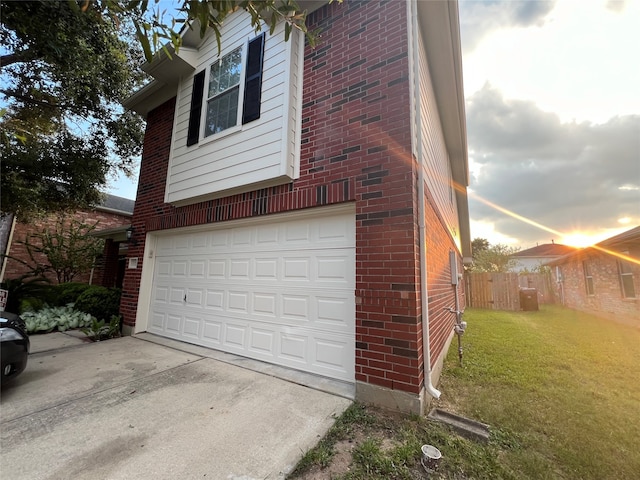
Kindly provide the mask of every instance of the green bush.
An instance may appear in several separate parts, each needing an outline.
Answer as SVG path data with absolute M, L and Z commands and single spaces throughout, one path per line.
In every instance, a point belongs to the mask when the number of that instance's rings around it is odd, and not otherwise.
M 110 321 L 108 324 L 103 320 L 94 320 L 88 325 L 80 330 L 93 341 L 99 341 L 120 336 L 120 326 L 121 316 L 112 316 Z
M 118 316 L 119 312 L 121 292 L 119 289 L 102 287 L 103 286 L 91 286 L 87 289 L 77 298 L 74 307 L 75 309 L 90 314 L 99 320 L 104 320 L 108 321 L 114 316 Z
M 64 283 L 60 284 L 55 287 L 56 295 L 55 304 L 59 306 L 64 306 L 70 303 L 75 303 L 80 295 L 93 286 L 85 283 L 71 282 L 69 283 Z
M 20 305 L 17 311 L 21 314 L 27 312 L 35 312 L 45 307 L 46 302 L 39 298 L 35 298 L 28 297 L 20 299 Z
M 82 328 L 91 325 L 95 320 L 92 316 L 67 306 L 63 307 L 52 307 L 46 306 L 36 312 L 30 310 L 20 315 L 25 322 L 28 334 L 39 333 L 47 333 L 56 330 L 63 332 L 69 329 Z

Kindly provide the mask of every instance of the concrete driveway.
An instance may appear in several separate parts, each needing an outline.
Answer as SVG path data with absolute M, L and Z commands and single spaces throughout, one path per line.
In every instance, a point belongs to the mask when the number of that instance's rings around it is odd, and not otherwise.
M 88 343 L 60 334 L 64 337 L 32 336 L 32 354 L 25 372 L 2 390 L 0 418 L 1 441 L 0 470 L 3 479 L 237 479 L 283 479 L 306 451 L 314 446 L 351 402 L 337 386 L 338 395 L 302 386 L 298 373 L 228 355 L 149 336 L 128 337 L 96 343 Z M 274 376 L 291 376 L 288 381 Z M 263 372 L 251 370 L 254 366 Z

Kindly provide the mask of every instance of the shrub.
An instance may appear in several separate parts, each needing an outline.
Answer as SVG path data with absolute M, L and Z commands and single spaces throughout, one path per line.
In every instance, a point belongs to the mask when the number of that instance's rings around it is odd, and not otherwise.
M 109 320 L 114 316 L 118 316 L 120 303 L 121 291 L 114 288 L 112 289 L 100 286 L 89 286 L 77 299 L 74 306 L 75 309 L 90 314 L 99 320 Z
M 80 295 L 93 286 L 85 283 L 69 282 L 71 283 L 64 283 L 60 284 L 55 287 L 56 295 L 55 304 L 59 306 L 64 306 L 70 303 L 75 303 Z
M 81 330 L 89 338 L 93 341 L 99 341 L 120 336 L 120 326 L 121 316 L 112 316 L 110 321 L 108 324 L 103 320 L 94 320 Z
M 25 322 L 28 334 L 50 332 L 57 328 L 57 330 L 63 332 L 69 329 L 78 328 L 82 328 L 90 325 L 95 320 L 91 315 L 75 310 L 69 306 L 61 307 L 52 307 L 46 306 L 36 312 L 28 311 L 20 315 Z

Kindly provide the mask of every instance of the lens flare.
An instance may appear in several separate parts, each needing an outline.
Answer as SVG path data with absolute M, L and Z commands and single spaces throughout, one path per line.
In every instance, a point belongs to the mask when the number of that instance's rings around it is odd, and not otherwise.
M 578 232 L 570 233 L 564 233 L 544 225 L 540 223 L 516 213 L 508 209 L 494 203 L 478 195 L 472 191 L 467 191 L 468 196 L 504 214 L 542 230 L 556 235 L 561 238 L 569 244 L 576 247 L 583 248 L 581 247 L 591 248 L 613 256 L 625 261 L 640 265 L 640 259 L 615 251 L 606 248 L 595 244 L 593 237 Z M 463 186 L 456 184 L 453 187 L 460 191 L 465 191 Z

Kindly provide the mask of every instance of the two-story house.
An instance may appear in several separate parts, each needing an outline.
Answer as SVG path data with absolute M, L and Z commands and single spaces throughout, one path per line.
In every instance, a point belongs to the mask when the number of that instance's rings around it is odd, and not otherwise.
M 121 309 L 126 331 L 150 333 L 330 378 L 348 385 L 356 400 L 421 413 L 430 397 L 439 395 L 436 385 L 453 332 L 454 316 L 443 308 L 462 306 L 464 295 L 458 273 L 470 251 L 467 192 L 468 170 L 458 11 L 456 2 L 347 1 L 343 3 L 301 2 L 309 10 L 308 27 L 324 32 L 315 50 L 305 45 L 304 36 L 295 30 L 286 42 L 282 25 L 273 33 L 255 34 L 246 11 L 235 12 L 222 27 L 222 47 L 219 53 L 214 35 L 201 38 L 197 29 L 184 31 L 183 45 L 172 60 L 161 55 L 144 68 L 155 79 L 125 103 L 146 117 L 147 125 Z

